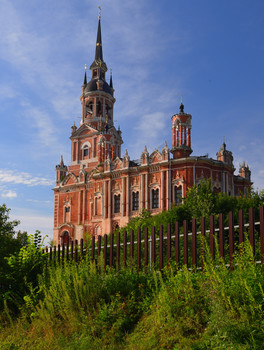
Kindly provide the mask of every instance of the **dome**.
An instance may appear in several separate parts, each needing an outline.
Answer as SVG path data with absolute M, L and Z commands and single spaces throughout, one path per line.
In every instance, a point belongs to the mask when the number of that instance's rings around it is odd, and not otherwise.
M 97 88 L 97 83 L 96 85 L 97 79 L 91 79 L 87 84 L 85 88 L 85 92 L 89 92 L 98 91 Z M 103 79 L 102 78 L 103 84 L 103 91 L 113 96 L 113 91 L 107 82 Z

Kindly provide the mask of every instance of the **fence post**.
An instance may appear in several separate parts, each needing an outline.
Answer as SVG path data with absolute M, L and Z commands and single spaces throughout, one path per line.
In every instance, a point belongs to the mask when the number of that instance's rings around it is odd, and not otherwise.
M 210 217 L 210 252 L 212 256 L 213 260 L 215 257 L 215 244 L 214 240 L 215 232 L 215 222 L 214 217 L 212 214 Z
M 52 260 L 52 247 L 50 247 L 50 254 L 49 259 L 51 263 Z
M 220 255 L 224 260 L 224 218 L 223 214 L 219 214 L 219 247 Z
M 179 265 L 180 261 L 180 253 L 179 238 L 180 238 L 179 233 L 179 223 L 178 220 L 175 224 L 175 259 L 177 266 Z
M 145 269 L 145 273 L 147 272 L 148 260 L 148 229 L 149 228 L 145 227 L 144 232 L 144 246 L 145 252 L 144 261 Z
M 112 232 L 110 235 L 110 268 L 114 267 L 113 266 L 113 246 L 114 236 Z
M 205 217 L 201 217 L 201 265 L 202 271 L 204 270 L 205 258 L 205 243 L 206 227 L 206 221 Z
M 54 264 L 56 267 L 56 246 L 54 246 Z
M 120 265 L 120 233 L 118 230 L 117 235 L 117 241 L 116 256 L 116 261 L 117 269 L 119 269 Z
M 58 262 L 60 265 L 60 243 L 58 246 Z
M 230 265 L 230 269 L 233 270 L 233 263 L 234 245 L 234 221 L 233 212 L 229 212 L 229 253 Z
M 64 261 L 65 247 L 63 242 L 62 247 L 62 266 L 64 266 Z
M 68 263 L 69 260 L 69 240 L 67 241 L 66 252 L 66 259 Z
M 167 266 L 168 268 L 170 264 L 171 254 L 171 225 L 169 222 L 167 225 Z
M 141 230 L 142 229 L 138 228 L 137 233 L 137 265 L 138 273 L 141 267 Z
M 94 262 L 95 258 L 95 236 L 92 236 L 92 243 L 91 258 L 92 262 Z M 88 254 L 88 252 L 86 252 L 86 257 Z M 87 250 L 87 247 L 86 248 Z
M 75 259 L 75 263 L 79 262 L 78 261 L 78 240 L 75 240 L 75 254 L 74 255 Z
M 249 211 L 249 237 L 250 243 L 252 247 L 253 253 L 254 256 L 255 254 L 255 241 L 254 218 L 254 212 L 253 208 L 250 208 Z
M 263 265 L 264 261 L 264 207 L 262 206 L 261 205 L 259 209 L 260 225 L 260 236 L 261 252 L 261 262 Z
M 74 245 L 73 239 L 71 242 L 71 261 L 73 261 Z
M 131 269 L 133 265 L 134 253 L 134 231 L 135 230 L 131 229 L 130 234 L 130 263 Z
M 126 267 L 127 251 L 127 233 L 128 232 L 124 231 L 123 242 L 123 266 Z
M 107 234 L 105 234 L 104 237 L 104 270 L 106 269 L 107 261 Z
M 163 268 L 163 225 L 160 225 L 159 232 L 159 269 L 162 270 Z
M 188 224 L 187 220 L 184 220 L 183 225 L 183 233 L 184 237 L 183 238 L 183 246 L 184 250 L 183 254 L 184 258 L 184 266 L 185 264 L 188 269 Z
M 101 244 L 102 236 L 100 235 L 99 234 L 97 243 L 98 253 L 97 251 L 98 259 L 101 253 Z
M 193 267 L 196 267 L 197 265 L 197 233 L 196 224 L 196 220 L 194 217 L 192 220 L 192 263 Z

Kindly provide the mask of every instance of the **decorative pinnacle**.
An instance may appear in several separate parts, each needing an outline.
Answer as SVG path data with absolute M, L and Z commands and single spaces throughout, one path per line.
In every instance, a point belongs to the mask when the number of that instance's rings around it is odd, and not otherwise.
M 99 14 L 98 18 L 100 21 L 101 17 L 101 6 L 98 6 L 99 10 Z
M 110 75 L 112 75 L 112 68 L 110 68 Z

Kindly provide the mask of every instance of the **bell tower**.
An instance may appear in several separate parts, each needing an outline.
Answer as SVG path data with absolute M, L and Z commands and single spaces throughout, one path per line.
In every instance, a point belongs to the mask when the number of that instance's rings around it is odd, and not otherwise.
M 80 99 L 82 106 L 82 113 L 80 127 L 76 129 L 75 124 L 72 128 L 72 133 L 71 137 L 72 143 L 72 165 L 80 164 L 85 165 L 90 163 L 95 164 L 102 163 L 109 158 L 111 160 L 121 156 L 121 144 L 123 143 L 120 129 L 116 130 L 113 119 L 114 107 L 115 100 L 113 84 L 112 71 L 110 73 L 109 84 L 106 80 L 106 73 L 108 69 L 103 57 L 101 26 L 101 9 L 99 5 L 99 11 L 97 35 L 94 60 L 90 66 L 91 76 L 90 82 L 87 79 L 87 66 L 85 65 L 84 81 L 82 87 L 82 93 Z M 90 129 L 86 136 L 84 129 Z
M 191 144 L 191 123 L 192 115 L 184 112 L 184 106 L 182 102 L 182 96 L 181 99 L 181 103 L 179 109 L 179 113 L 172 116 L 172 147 L 171 151 L 174 159 L 188 157 L 192 153 Z

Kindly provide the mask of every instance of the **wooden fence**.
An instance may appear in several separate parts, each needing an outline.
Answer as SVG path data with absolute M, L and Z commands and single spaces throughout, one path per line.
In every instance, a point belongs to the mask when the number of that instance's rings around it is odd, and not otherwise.
M 213 258 L 217 252 L 232 269 L 234 253 L 239 250 L 239 245 L 245 241 L 245 236 L 247 235 L 252 248 L 256 260 L 260 263 L 264 263 L 264 208 L 262 205 L 258 210 L 254 212 L 254 208 L 250 208 L 248 213 L 248 222 L 244 224 L 244 213 L 240 209 L 238 213 L 238 225 L 234 224 L 234 213 L 230 211 L 226 219 L 222 213 L 216 217 L 210 216 L 209 220 L 202 218 L 198 222 L 195 218 L 190 222 L 184 220 L 181 226 L 178 221 L 174 225 L 168 224 L 165 228 L 162 224 L 158 230 L 153 226 L 150 231 L 146 226 L 143 233 L 139 228 L 137 232 L 133 231 L 113 234 L 95 237 L 94 235 L 89 244 L 81 239 L 80 244 L 76 241 L 66 245 L 61 245 L 44 249 L 42 253 L 46 253 L 49 261 L 54 264 L 64 264 L 65 261 L 72 261 L 77 262 L 85 258 L 98 263 L 102 258 L 104 267 L 108 266 L 112 268 L 117 268 L 129 266 L 147 270 L 152 267 L 156 267 L 160 269 L 170 265 L 175 262 L 177 266 L 185 265 L 189 268 L 203 268 L 203 259 L 205 252 L 205 246 L 207 246 Z M 223 225 L 228 219 L 228 226 Z M 255 214 L 259 220 L 255 222 Z

